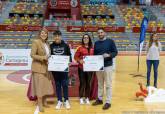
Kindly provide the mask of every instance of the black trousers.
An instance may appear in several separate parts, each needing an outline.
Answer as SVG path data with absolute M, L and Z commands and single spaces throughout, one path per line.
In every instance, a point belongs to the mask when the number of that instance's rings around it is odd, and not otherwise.
M 84 97 L 89 98 L 90 96 L 91 84 L 92 76 L 93 72 L 85 72 L 81 69 L 80 68 L 78 69 L 79 77 L 80 84 L 79 89 L 79 96 L 80 98 Z
M 61 102 L 63 101 L 62 98 L 62 91 L 63 89 L 64 101 L 64 103 L 67 99 L 68 101 L 68 73 L 66 72 L 52 72 L 55 82 L 56 89 L 56 93 L 57 95 L 58 101 L 62 101 Z

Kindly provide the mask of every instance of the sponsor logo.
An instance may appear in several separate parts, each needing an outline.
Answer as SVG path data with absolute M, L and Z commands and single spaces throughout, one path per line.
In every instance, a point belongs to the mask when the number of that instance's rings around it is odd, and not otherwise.
M 4 60 L 5 60 L 4 66 L 27 66 L 28 64 L 28 57 L 26 56 L 11 56 L 7 55 L 7 57 L 6 55 Z
M 57 0 L 51 0 L 52 7 L 53 6 L 57 6 Z
M 4 63 L 4 57 L 2 52 L 0 52 L 0 65 L 3 65 Z
M 71 27 L 70 31 L 79 31 L 83 28 L 80 27 Z
M 78 1 L 76 0 L 71 0 L 71 3 L 70 3 L 72 7 L 77 7 L 78 5 Z

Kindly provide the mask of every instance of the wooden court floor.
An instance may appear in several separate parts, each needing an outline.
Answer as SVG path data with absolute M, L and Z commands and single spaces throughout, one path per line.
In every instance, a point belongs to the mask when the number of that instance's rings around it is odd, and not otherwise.
M 118 56 L 116 59 L 116 70 L 113 74 L 113 91 L 112 106 L 109 110 L 105 111 L 102 110 L 102 106 L 96 106 L 96 107 L 89 105 L 79 105 L 79 101 L 78 98 L 70 98 L 71 105 L 71 109 L 69 110 L 64 109 L 64 108 L 60 110 L 55 110 L 55 104 L 51 104 L 49 108 L 45 108 L 45 112 L 43 113 L 38 113 L 41 114 L 165 114 L 165 103 L 162 103 L 146 104 L 142 101 L 135 98 L 135 92 L 139 90 L 138 82 L 142 82 L 145 86 L 146 78 L 144 77 L 134 77 L 129 74 L 134 73 L 136 73 L 137 67 L 137 57 L 135 56 Z M 27 98 L 26 99 L 27 84 L 20 84 L 10 81 L 5 77 L 9 74 L 13 72 L 14 71 L 0 71 L 0 114 L 33 114 L 36 107 L 34 102 L 29 102 Z M 159 63 L 159 68 L 158 87 L 160 88 L 164 88 L 165 90 L 165 72 L 164 74 L 165 66 L 165 57 L 161 55 L 160 65 Z M 144 75 L 146 75 L 146 67 L 145 56 L 140 57 L 140 72 Z

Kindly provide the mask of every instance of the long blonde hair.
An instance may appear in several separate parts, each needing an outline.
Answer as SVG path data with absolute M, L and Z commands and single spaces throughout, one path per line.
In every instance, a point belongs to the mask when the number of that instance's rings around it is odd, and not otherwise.
M 38 34 L 38 39 L 42 39 L 41 38 L 40 36 L 42 31 L 46 32 L 47 36 L 46 40 L 45 41 L 49 40 L 48 39 L 48 30 L 44 27 L 42 28 L 41 29 Z

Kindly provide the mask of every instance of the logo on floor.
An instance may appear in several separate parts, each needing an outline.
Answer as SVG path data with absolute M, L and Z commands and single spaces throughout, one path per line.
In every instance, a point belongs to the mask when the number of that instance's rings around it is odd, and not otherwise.
M 16 71 L 12 73 L 7 76 L 7 79 L 13 82 L 23 84 L 28 84 L 30 80 L 31 71 L 27 70 L 22 70 L 24 71 L 20 70 L 22 71 Z

